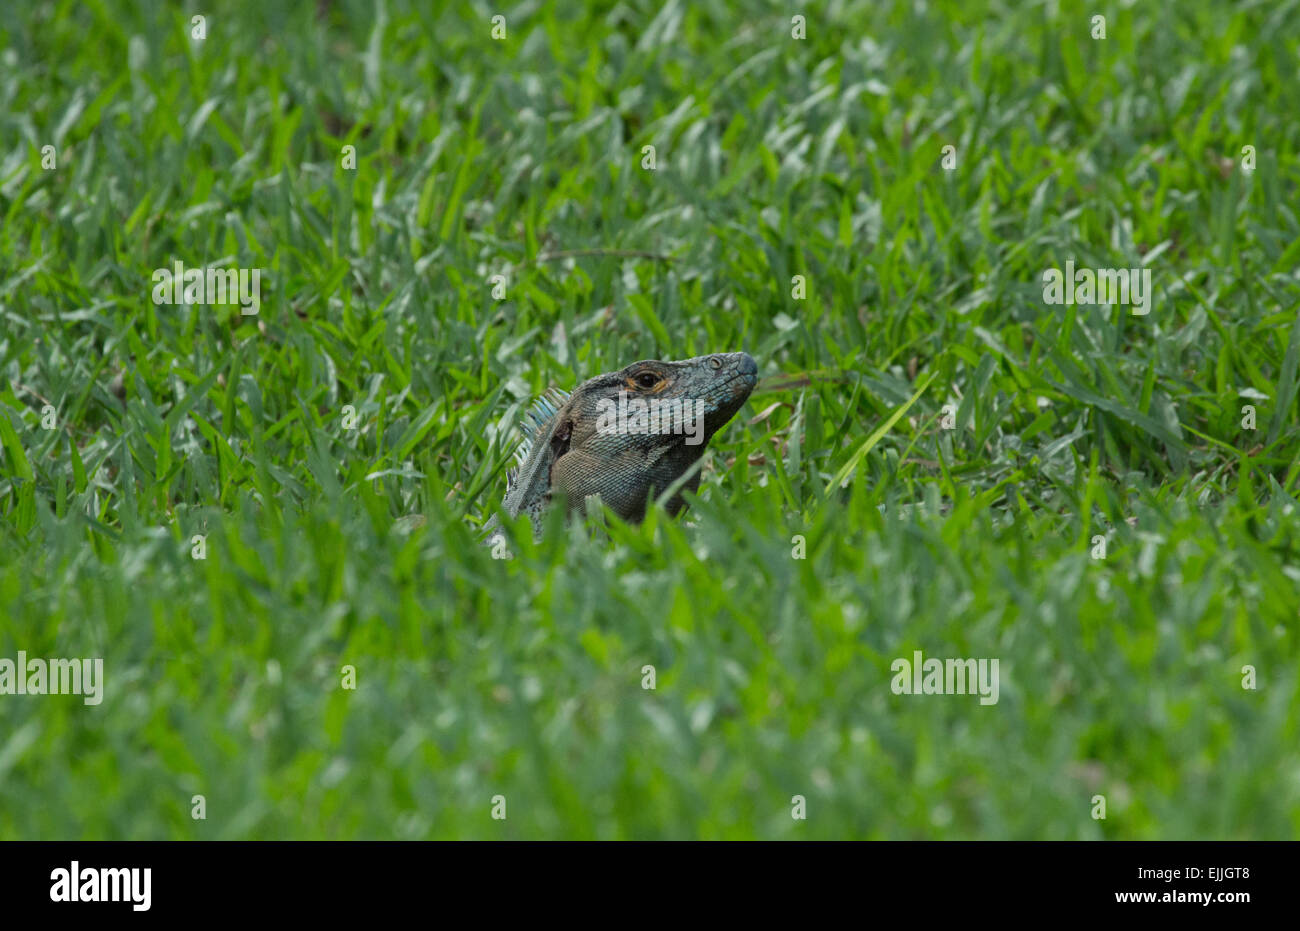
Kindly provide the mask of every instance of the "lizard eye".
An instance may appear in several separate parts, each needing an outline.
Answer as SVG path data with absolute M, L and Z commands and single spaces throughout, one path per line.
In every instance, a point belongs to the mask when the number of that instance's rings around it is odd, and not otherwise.
M 654 388 L 660 381 L 659 376 L 651 372 L 643 372 L 634 379 L 640 387 L 647 389 Z

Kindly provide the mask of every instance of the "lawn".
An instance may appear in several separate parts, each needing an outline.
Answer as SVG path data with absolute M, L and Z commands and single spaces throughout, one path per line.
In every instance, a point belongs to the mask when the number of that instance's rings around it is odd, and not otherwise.
M 445 4 L 397 0 L 207 5 L 19 0 L 0 31 L 0 657 L 102 658 L 102 696 L 0 694 L 0 839 L 472 838 L 1247 839 L 1300 837 L 1300 75 L 1300 2 L 1144 4 L 928 2 Z M 746 350 L 759 362 L 759 387 L 710 445 L 700 490 L 682 519 L 550 521 L 540 543 L 516 521 L 508 560 L 479 543 L 503 493 L 518 422 L 534 396 L 638 361 Z M 921 655 L 998 661 L 997 702 L 969 694 L 898 694 L 896 667 Z M 1148 305 L 1051 301 L 1044 273 L 1068 267 L 1149 271 Z M 261 303 L 190 299 L 156 283 L 174 267 L 257 270 Z

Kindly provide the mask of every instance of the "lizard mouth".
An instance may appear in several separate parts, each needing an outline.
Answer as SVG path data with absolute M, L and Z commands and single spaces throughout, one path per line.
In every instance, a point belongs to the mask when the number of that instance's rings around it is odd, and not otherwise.
M 747 356 L 748 365 L 743 365 L 735 371 L 722 383 L 724 387 L 730 386 L 739 381 L 744 382 L 744 394 L 738 400 L 738 404 L 746 400 L 757 382 L 757 369 L 752 359 Z

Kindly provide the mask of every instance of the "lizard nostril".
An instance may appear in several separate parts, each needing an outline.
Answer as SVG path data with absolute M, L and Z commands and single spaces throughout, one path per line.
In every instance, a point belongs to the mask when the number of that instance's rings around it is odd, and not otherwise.
M 712 356 L 714 357 L 710 357 L 709 362 L 710 367 L 715 370 L 719 370 L 722 366 L 722 362 L 720 358 L 716 356 Z

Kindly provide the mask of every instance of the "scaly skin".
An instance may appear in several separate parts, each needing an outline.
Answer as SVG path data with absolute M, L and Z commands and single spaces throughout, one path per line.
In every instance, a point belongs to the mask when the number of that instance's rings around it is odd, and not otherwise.
M 553 499 L 564 499 L 569 517 L 582 512 L 587 496 L 599 495 L 604 504 L 625 520 L 639 523 L 644 517 L 647 501 L 666 490 L 698 461 L 712 436 L 738 412 L 757 382 L 757 363 L 745 352 L 702 356 L 680 361 L 645 360 L 585 382 L 567 396 L 557 391 L 548 392 L 532 409 L 533 431 L 521 448 L 522 464 L 510 474 L 502 510 L 511 517 L 528 513 L 537 533 L 541 530 L 541 515 Z M 612 411 L 636 411 L 634 400 L 687 403 L 685 418 L 677 419 L 678 410 L 665 409 L 661 421 L 671 432 L 628 418 L 613 422 Z M 697 469 L 665 504 L 669 514 L 677 515 L 685 505 L 681 491 L 698 489 L 700 477 Z M 490 545 L 500 538 L 496 517 L 488 526 Z M 690 418 L 701 411 L 703 416 L 699 424 Z

